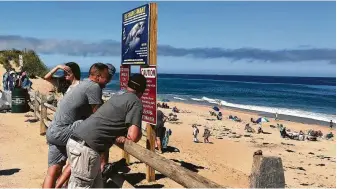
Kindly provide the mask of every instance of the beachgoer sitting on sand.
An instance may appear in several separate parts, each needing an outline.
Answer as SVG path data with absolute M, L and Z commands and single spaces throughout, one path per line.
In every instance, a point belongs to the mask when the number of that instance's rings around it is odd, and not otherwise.
M 177 121 L 178 120 L 177 115 L 176 115 L 172 113 L 170 113 L 168 117 L 168 121 Z
M 251 122 L 255 124 L 258 123 L 252 118 L 251 117 Z
M 220 120 L 222 120 L 222 113 L 220 111 L 218 115 L 217 114 L 217 119 Z
M 172 109 L 173 112 L 178 113 L 180 112 L 178 108 L 177 108 L 175 105 Z
M 198 127 L 193 125 L 192 127 L 193 129 L 193 141 L 196 143 L 200 142 L 199 141 L 197 137 L 199 133 L 199 129 L 197 128 Z
M 162 108 L 162 105 L 159 103 L 157 103 L 157 107 Z
M 298 140 L 300 141 L 304 141 L 305 139 L 305 135 L 303 131 L 301 129 L 298 136 Z
M 255 131 L 249 124 L 249 123 L 245 125 L 245 129 L 244 130 L 250 133 L 254 133 Z
M 287 132 L 286 131 L 286 127 L 283 127 L 283 125 L 280 129 L 280 133 L 282 137 L 283 138 L 284 138 L 288 137 L 289 139 L 289 136 Z
M 209 111 L 210 115 L 212 116 L 216 116 L 216 113 L 213 111 Z
M 204 138 L 204 143 L 209 143 L 209 138 L 211 135 L 210 130 L 206 128 L 205 127 L 203 136 Z
M 48 155 L 48 171 L 42 187 L 45 188 L 54 188 L 57 180 L 67 159 L 66 146 L 68 140 L 74 129 L 85 119 L 98 109 L 102 103 L 102 90 L 109 81 L 109 74 L 107 65 L 100 63 L 96 63 L 89 69 L 89 80 L 81 82 L 77 87 L 73 88 L 71 93 L 65 95 L 54 115 L 54 117 L 46 133 L 46 138 L 49 146 Z M 68 165 L 60 178 L 56 187 L 58 188 L 62 186 L 70 176 L 70 167 Z
M 261 125 L 259 125 L 258 128 L 257 134 L 263 133 L 263 131 Z
M 324 137 L 327 139 L 328 140 L 334 137 L 333 133 L 331 132 L 329 133 Z

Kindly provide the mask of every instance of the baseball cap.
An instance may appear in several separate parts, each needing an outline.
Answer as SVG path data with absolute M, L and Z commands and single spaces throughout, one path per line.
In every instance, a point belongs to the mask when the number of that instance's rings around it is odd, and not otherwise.
M 133 74 L 130 78 L 128 82 L 128 87 L 130 87 L 130 88 L 135 90 L 135 91 L 143 93 L 145 91 L 146 87 L 146 78 L 141 74 L 135 73 L 137 74 Z
M 116 70 L 116 69 L 112 64 L 108 63 L 106 64 L 108 67 L 109 75 L 113 76 L 115 74 Z

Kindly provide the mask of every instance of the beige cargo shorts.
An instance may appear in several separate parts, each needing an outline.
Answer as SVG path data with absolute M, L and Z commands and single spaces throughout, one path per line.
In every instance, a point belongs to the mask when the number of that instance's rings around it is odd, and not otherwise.
M 70 138 L 67 143 L 66 147 L 68 159 L 69 163 L 71 167 L 71 176 L 68 183 L 68 188 L 104 188 L 100 165 L 100 157 L 99 153 L 84 145 L 84 143 L 79 143 L 74 140 Z

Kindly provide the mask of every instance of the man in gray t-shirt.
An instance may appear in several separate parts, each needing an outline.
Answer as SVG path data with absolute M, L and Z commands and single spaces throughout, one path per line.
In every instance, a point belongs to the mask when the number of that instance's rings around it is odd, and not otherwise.
M 73 188 L 82 187 L 80 188 L 95 187 L 102 188 L 103 184 L 101 172 L 101 161 L 100 154 L 110 148 L 114 142 L 120 143 L 124 143 L 126 139 L 124 136 L 127 136 L 127 139 L 137 142 L 141 139 L 141 127 L 143 108 L 142 103 L 140 99 L 146 87 L 146 80 L 144 76 L 140 74 L 135 74 L 129 79 L 127 90 L 114 95 L 104 104 L 96 112 L 74 129 L 73 133 L 67 144 L 67 152 L 69 159 L 69 163 L 71 166 L 71 175 L 68 186 L 69 188 Z M 88 164 L 89 161 L 89 165 L 83 167 L 83 164 Z
M 65 95 L 59 105 L 50 126 L 47 131 L 46 136 L 49 145 L 48 156 L 48 170 L 47 175 L 43 184 L 43 188 L 54 188 L 57 180 L 67 159 L 66 148 L 66 144 L 73 130 L 85 119 L 95 112 L 102 103 L 102 90 L 109 81 L 110 76 L 109 75 L 108 66 L 102 63 L 96 63 L 89 69 L 89 80 L 81 82 L 80 84 L 73 89 L 71 93 Z

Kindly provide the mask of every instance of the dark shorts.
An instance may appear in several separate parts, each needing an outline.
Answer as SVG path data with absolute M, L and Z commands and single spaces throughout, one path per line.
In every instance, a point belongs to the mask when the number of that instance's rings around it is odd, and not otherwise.
M 56 132 L 51 131 L 47 132 L 48 136 L 47 135 L 48 146 L 49 144 L 48 157 L 48 167 L 52 166 L 53 165 L 59 165 L 63 166 L 65 163 L 67 159 L 66 145 L 69 138 L 72 132 L 82 121 L 83 120 L 78 120 L 71 125 L 65 130 L 62 132 L 67 132 L 66 137 L 63 137 L 61 141 L 58 137 L 54 137 L 55 133 Z M 60 136 L 59 134 L 56 136 Z
M 158 127 L 156 129 L 156 137 L 159 137 L 161 140 L 165 135 L 166 128 L 162 126 Z

